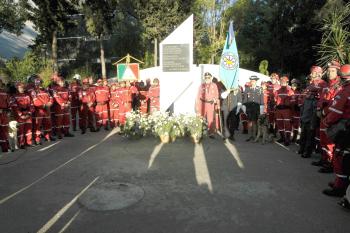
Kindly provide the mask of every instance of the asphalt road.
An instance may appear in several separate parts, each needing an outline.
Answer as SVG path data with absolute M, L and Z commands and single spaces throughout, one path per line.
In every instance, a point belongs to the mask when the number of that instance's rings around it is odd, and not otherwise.
M 244 141 L 245 136 L 239 135 L 236 142 L 226 143 L 219 139 L 205 139 L 200 145 L 194 145 L 188 140 L 181 139 L 171 144 L 160 144 L 159 140 L 151 137 L 133 141 L 119 136 L 115 131 L 102 132 L 82 136 L 77 132 L 76 137 L 54 142 L 30 149 L 0 156 L 0 225 L 0 233 L 48 232 L 121 233 L 158 233 L 183 232 L 218 233 L 225 232 L 308 233 L 312 232 L 323 233 L 350 232 L 350 213 L 343 210 L 335 203 L 340 199 L 324 196 L 321 191 L 334 176 L 317 173 L 317 168 L 310 165 L 312 159 L 303 159 L 293 152 L 297 148 L 293 145 L 288 150 L 275 144 L 263 145 Z M 144 190 L 144 197 L 134 204 L 120 210 L 99 211 L 91 210 L 78 201 L 100 182 L 113 182 L 130 183 Z

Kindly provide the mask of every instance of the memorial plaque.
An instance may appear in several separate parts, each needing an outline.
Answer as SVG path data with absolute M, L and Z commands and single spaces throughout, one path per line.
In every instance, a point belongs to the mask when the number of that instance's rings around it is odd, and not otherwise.
M 188 44 L 163 44 L 163 50 L 162 63 L 163 67 L 162 68 L 163 72 L 189 72 L 190 70 L 190 45 Z

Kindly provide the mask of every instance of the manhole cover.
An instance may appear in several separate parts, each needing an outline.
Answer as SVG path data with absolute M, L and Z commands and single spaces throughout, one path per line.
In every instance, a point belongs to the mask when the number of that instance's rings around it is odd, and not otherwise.
M 144 196 L 144 190 L 140 187 L 132 184 L 126 183 L 122 183 L 111 181 L 105 182 L 98 183 L 87 190 L 79 199 L 79 203 L 85 207 L 90 210 L 100 211 L 119 210 L 130 206 L 136 203 L 141 200 Z

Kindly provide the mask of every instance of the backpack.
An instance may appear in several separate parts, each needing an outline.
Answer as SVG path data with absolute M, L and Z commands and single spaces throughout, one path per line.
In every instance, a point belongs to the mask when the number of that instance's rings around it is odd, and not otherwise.
M 326 129 L 326 133 L 329 138 L 338 146 L 342 149 L 349 148 L 350 148 L 350 119 L 341 119 L 335 124 Z

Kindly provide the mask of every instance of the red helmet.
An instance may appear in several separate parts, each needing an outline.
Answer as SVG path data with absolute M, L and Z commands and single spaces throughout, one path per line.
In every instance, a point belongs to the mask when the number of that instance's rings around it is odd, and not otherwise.
M 319 66 L 312 66 L 310 70 L 311 74 L 313 72 L 322 73 L 323 71 L 321 67 Z
M 24 87 L 26 85 L 22 82 L 17 82 L 16 85 L 17 89 L 19 87 Z
M 335 68 L 339 70 L 341 66 L 339 62 L 335 60 L 333 60 L 327 64 L 327 68 Z
M 272 73 L 271 75 L 271 79 L 275 79 L 279 80 L 279 75 L 276 73 Z
M 283 81 L 288 82 L 289 80 L 290 79 L 286 76 L 282 76 L 280 80 L 281 81 Z
M 342 66 L 341 67 L 339 71 L 339 74 L 341 78 L 346 79 L 350 79 L 350 64 L 346 64 Z

